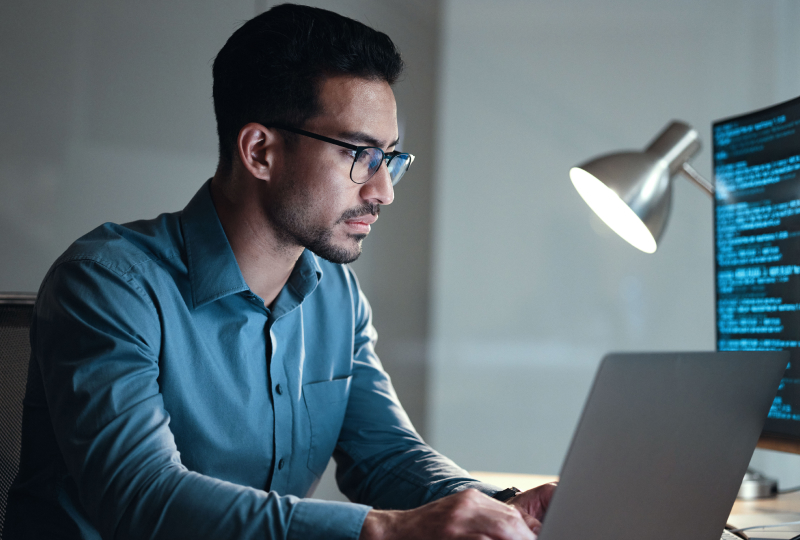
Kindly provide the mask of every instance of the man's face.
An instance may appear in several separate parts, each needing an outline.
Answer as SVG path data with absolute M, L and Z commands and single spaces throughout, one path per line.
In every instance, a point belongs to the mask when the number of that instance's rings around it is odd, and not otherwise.
M 367 183 L 360 185 L 350 181 L 350 170 L 353 163 L 353 151 L 297 134 L 295 144 L 286 150 L 283 166 L 278 168 L 274 185 L 264 202 L 267 215 L 284 242 L 290 245 L 299 245 L 334 263 L 350 263 L 360 255 L 362 241 L 370 231 L 370 226 L 377 218 L 380 205 L 392 203 L 393 189 L 387 169 L 384 164 Z M 320 89 L 321 114 L 302 126 L 305 130 L 361 146 L 377 146 L 388 152 L 394 149 L 397 139 L 396 103 L 390 86 L 385 81 L 373 81 L 347 76 L 326 78 Z

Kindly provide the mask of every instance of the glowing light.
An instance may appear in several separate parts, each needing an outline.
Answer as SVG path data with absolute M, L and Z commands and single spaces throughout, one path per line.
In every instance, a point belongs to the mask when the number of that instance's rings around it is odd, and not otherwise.
M 654 253 L 657 247 L 655 239 L 647 227 L 629 206 L 611 189 L 591 174 L 580 168 L 574 167 L 570 171 L 570 177 L 573 184 L 580 195 L 590 207 L 609 227 L 625 240 L 638 249 L 646 253 Z

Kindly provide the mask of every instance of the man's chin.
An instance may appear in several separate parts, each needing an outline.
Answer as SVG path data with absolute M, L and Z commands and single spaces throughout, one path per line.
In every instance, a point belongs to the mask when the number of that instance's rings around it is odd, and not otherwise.
M 352 234 L 354 235 L 349 235 L 349 238 L 354 241 L 357 246 L 357 249 L 359 253 L 361 252 L 363 239 L 364 240 L 367 236 L 367 234 Z
M 347 246 L 336 245 L 332 243 L 326 243 L 321 245 L 309 246 L 305 246 L 316 255 L 334 264 L 347 264 L 353 262 L 358 259 L 362 251 L 362 241 L 368 235 L 364 234 L 359 234 L 355 235 L 349 235 L 349 241 Z

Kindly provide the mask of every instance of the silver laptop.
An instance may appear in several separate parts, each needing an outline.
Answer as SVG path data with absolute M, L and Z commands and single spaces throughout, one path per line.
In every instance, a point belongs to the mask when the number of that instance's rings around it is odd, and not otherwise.
M 592 538 L 603 540 L 719 540 L 768 412 L 789 361 L 789 353 L 785 352 L 727 352 L 611 354 L 603 358 L 561 471 L 559 484 L 544 520 L 539 540 L 572 540 Z

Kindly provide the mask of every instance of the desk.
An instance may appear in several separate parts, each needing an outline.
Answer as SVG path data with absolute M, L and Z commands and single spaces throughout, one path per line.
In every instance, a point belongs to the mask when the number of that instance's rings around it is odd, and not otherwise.
M 744 527 L 792 521 L 800 521 L 800 491 L 772 498 L 749 501 L 735 500 L 729 519 L 729 523 L 738 527 Z M 526 490 L 548 482 L 556 481 L 558 476 L 503 473 L 475 471 L 469 473 L 476 479 L 504 488 L 513 486 L 522 490 Z M 790 538 L 800 533 L 800 526 L 795 526 L 775 531 L 769 529 L 762 531 L 752 531 L 748 534 L 753 538 L 776 539 L 785 539 Z
M 728 522 L 738 527 L 744 527 L 794 521 L 800 521 L 800 492 L 795 492 L 768 499 L 760 499 L 749 501 L 736 499 Z M 747 532 L 752 538 L 783 539 L 791 538 L 800 533 L 800 526 L 795 525 L 777 530 L 769 529 Z

